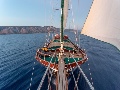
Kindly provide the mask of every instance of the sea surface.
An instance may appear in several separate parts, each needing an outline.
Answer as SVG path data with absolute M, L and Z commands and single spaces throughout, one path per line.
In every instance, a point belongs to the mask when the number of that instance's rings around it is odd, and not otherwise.
M 18 34 L 4 35 L 0 35 L 0 90 L 37 90 L 39 84 L 44 73 L 46 69 L 45 67 L 35 60 L 35 56 L 37 48 L 42 47 L 46 41 L 46 33 L 43 33 L 39 34 Z M 80 35 L 80 47 L 81 47 L 86 50 L 88 57 L 88 61 L 82 65 L 81 66 L 81 67 L 91 83 L 93 83 L 95 90 L 120 90 L 120 51 L 115 47 L 114 46 L 104 42 L 99 41 L 89 37 L 82 35 Z M 81 73 L 80 76 L 78 83 L 78 86 L 79 90 L 90 90 L 90 89 Z M 74 80 L 72 76 L 73 75 L 70 75 L 69 82 L 69 90 L 74 90 Z M 42 87 L 42 90 L 47 90 L 48 82 L 47 84 L 48 78 L 46 77 Z M 73 33 L 68 33 L 68 35 L 73 42 L 75 42 L 74 35 Z M 75 77 L 77 77 L 79 70 L 80 69 L 76 68 L 73 73 L 74 73 Z

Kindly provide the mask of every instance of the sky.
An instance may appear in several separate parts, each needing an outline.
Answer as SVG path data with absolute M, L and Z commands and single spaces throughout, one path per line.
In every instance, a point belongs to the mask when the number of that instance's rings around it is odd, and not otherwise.
M 54 10 L 56 9 L 60 9 L 60 4 L 61 0 L 0 0 L 0 26 L 51 26 L 60 27 L 60 16 L 61 11 L 59 10 Z M 71 8 L 71 4 L 72 6 L 72 10 L 70 10 L 69 11 L 67 26 L 67 28 L 72 26 L 73 25 L 72 20 L 74 17 L 74 24 L 79 27 L 77 28 L 82 28 L 89 10 L 92 3 L 92 0 L 70 0 L 69 8 Z M 73 10 L 73 15 L 72 17 L 72 12 Z

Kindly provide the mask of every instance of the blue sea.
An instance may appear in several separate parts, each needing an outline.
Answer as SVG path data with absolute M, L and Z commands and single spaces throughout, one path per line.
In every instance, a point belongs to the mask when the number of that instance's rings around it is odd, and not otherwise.
M 36 90 L 46 69 L 45 67 L 35 60 L 35 56 L 37 48 L 42 47 L 46 41 L 45 37 L 46 33 L 41 33 L 39 34 L 16 34 L 4 35 L 0 35 L 0 90 Z M 95 90 L 120 90 L 120 51 L 115 47 L 114 46 L 104 42 L 96 40 L 92 38 L 82 35 L 80 35 L 80 47 L 81 47 L 86 50 L 88 57 L 88 61 L 82 65 L 81 66 L 81 67 L 91 83 L 93 83 Z M 80 76 L 78 83 L 78 86 L 79 90 L 90 90 L 90 89 L 81 73 Z M 71 74 L 70 76 L 69 81 L 69 90 L 74 90 L 74 80 Z M 43 85 L 42 90 L 47 90 L 48 83 L 48 78 L 46 77 L 44 82 Z M 79 70 L 80 69 L 76 68 L 73 73 L 74 73 L 75 77 L 77 77 Z M 70 33 L 68 33 L 68 35 L 74 43 L 74 35 Z

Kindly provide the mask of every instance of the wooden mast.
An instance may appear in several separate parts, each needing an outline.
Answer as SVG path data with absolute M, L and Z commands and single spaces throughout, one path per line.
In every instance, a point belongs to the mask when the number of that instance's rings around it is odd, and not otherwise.
M 56 90 L 68 90 L 67 80 L 66 75 L 65 64 L 63 56 L 64 51 L 63 48 L 63 32 L 64 26 L 63 28 L 64 16 L 64 0 L 61 0 L 61 24 L 60 37 L 60 44 L 61 44 L 59 56 L 58 69 L 57 77 L 57 81 Z
M 61 0 L 61 24 L 60 37 L 60 41 L 63 42 L 63 28 L 64 30 L 63 23 L 64 19 L 63 16 L 64 11 L 63 13 L 64 5 L 64 0 Z
M 63 25 L 64 17 L 64 13 L 63 15 L 64 11 L 63 12 L 64 8 L 64 0 L 61 0 L 61 26 L 60 33 L 60 37 L 61 49 L 62 52 L 63 48 L 63 29 L 64 29 Z

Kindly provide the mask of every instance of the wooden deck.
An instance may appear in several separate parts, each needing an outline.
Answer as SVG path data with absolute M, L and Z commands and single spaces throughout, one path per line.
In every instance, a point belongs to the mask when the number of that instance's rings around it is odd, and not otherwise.
M 42 48 L 38 49 L 37 54 L 36 52 L 36 56 L 35 58 L 42 64 L 46 66 L 48 66 L 50 61 L 51 61 L 50 66 L 50 68 L 57 70 L 58 70 L 58 64 L 59 60 L 58 57 L 59 59 L 60 47 L 60 41 L 59 39 L 55 39 L 55 37 L 52 41 Z M 68 71 L 71 67 L 73 68 L 77 66 L 76 62 L 80 65 L 84 63 L 87 59 L 87 56 L 84 51 L 79 48 L 75 45 L 68 39 L 64 39 L 63 42 L 64 40 L 63 45 L 63 51 L 64 49 L 63 53 L 64 52 L 62 56 L 63 59 L 65 63 L 65 67 Z M 54 56 L 53 58 L 51 57 Z

